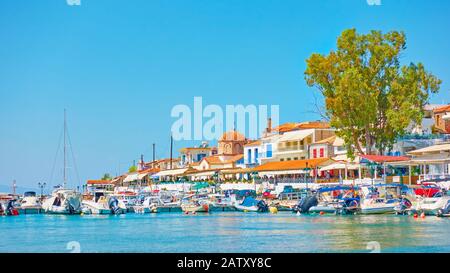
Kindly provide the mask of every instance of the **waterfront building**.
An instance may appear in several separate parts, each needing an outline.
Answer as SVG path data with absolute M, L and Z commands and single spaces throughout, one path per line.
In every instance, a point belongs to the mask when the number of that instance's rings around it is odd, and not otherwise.
M 217 148 L 215 147 L 209 147 L 208 142 L 202 142 L 202 144 L 197 147 L 186 147 L 179 150 L 180 154 L 180 156 L 179 167 L 182 168 L 186 167 L 190 165 L 198 165 L 204 157 L 212 156 L 217 154 Z
M 450 105 L 446 105 L 446 106 L 439 107 L 434 109 L 433 111 L 434 115 L 434 119 L 435 123 L 434 124 L 434 128 L 436 132 L 446 134 L 450 134 Z
M 260 159 L 259 157 L 261 144 L 262 144 L 261 140 L 256 140 L 244 145 L 244 161 L 245 167 L 249 168 L 254 167 L 260 164 Z
M 261 151 L 259 156 L 261 164 L 276 161 L 286 161 L 308 159 L 309 157 L 309 153 L 310 145 L 318 141 L 334 136 L 335 130 L 326 128 L 328 129 L 300 129 L 288 131 L 282 134 L 275 134 L 261 139 L 262 143 L 259 149 Z

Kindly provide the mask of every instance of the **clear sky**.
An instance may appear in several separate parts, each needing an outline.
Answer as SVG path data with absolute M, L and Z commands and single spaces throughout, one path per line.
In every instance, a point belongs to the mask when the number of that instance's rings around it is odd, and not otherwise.
M 355 27 L 360 33 L 372 30 L 404 30 L 408 39 L 408 48 L 402 58 L 403 62 L 423 62 L 428 69 L 443 80 L 441 93 L 431 98 L 432 103 L 450 103 L 449 88 L 450 38 L 450 0 L 381 0 L 381 6 L 369 6 L 366 0 L 143 0 L 81 0 L 81 6 L 68 6 L 65 0 L 2 0 L 0 6 L 0 183 L 9 186 L 14 178 L 20 186 L 35 187 L 40 180 L 54 185 L 62 182 L 62 164 L 60 152 L 52 177 L 52 171 L 62 128 L 63 109 L 67 107 L 69 128 L 79 179 L 74 174 L 74 163 L 70 163 L 70 185 L 75 186 L 87 179 L 100 178 L 106 171 L 113 175 L 126 170 L 142 153 L 148 161 L 151 157 L 151 144 L 156 142 L 158 157 L 168 157 L 170 128 L 174 120 L 169 114 L 175 104 L 193 105 L 193 96 L 202 96 L 205 104 L 280 104 L 280 122 L 313 120 L 319 118 L 313 111 L 313 90 L 307 87 L 304 80 L 305 60 L 312 52 L 326 53 L 335 47 L 336 39 L 343 30 Z M 176 150 L 188 143 L 175 142 Z

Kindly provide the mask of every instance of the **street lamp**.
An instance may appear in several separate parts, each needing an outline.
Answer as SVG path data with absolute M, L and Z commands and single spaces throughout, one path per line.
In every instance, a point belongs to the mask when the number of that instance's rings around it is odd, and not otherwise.
M 41 200 L 43 196 L 43 190 L 46 185 L 46 184 L 47 183 L 43 182 L 44 183 L 38 182 L 38 187 L 40 188 L 41 194 L 40 193 L 41 196 Z

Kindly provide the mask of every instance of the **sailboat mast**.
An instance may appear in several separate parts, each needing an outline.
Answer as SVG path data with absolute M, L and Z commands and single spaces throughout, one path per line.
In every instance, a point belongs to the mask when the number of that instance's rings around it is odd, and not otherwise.
M 66 159 L 66 127 L 67 129 L 66 120 L 66 109 L 64 109 L 64 161 L 63 176 L 64 188 L 67 188 L 67 179 L 66 168 L 67 164 Z

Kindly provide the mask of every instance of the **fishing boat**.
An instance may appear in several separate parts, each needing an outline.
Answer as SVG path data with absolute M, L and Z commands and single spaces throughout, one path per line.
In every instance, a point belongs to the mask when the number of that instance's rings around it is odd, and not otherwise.
M 42 206 L 40 200 L 36 195 L 36 192 L 32 191 L 29 191 L 24 193 L 23 197 L 21 198 L 19 202 L 20 206 L 19 205 L 18 209 L 21 214 L 37 214 L 41 212 L 42 208 Z
M 263 200 L 258 200 L 250 196 L 248 196 L 241 202 L 235 201 L 234 206 L 238 211 L 251 212 L 268 212 L 269 208 L 265 201 Z
M 130 191 L 120 191 L 122 192 L 117 192 L 110 195 L 112 197 L 116 198 L 119 202 L 125 206 L 126 210 L 126 212 L 134 212 L 134 207 L 138 205 L 139 205 L 138 195 L 134 192 Z
M 181 198 L 176 193 L 167 191 L 158 191 L 151 195 L 146 197 L 143 202 L 142 205 L 146 207 L 152 212 L 182 212 L 181 205 Z
M 144 201 L 140 204 L 135 204 L 137 205 L 133 206 L 133 211 L 136 213 L 142 214 L 149 213 L 156 213 L 157 211 L 157 206 L 155 201 L 156 199 L 149 197 L 144 197 Z
M 228 197 L 224 194 L 220 194 L 216 193 L 218 194 L 212 194 L 208 195 L 208 197 L 209 207 L 210 211 L 232 211 L 236 210 L 230 197 Z
M 297 205 L 301 198 L 302 194 L 301 192 L 281 192 L 276 198 L 276 199 L 272 201 L 272 206 L 276 207 L 278 212 L 279 211 L 292 211 L 295 206 Z
M 67 215 L 76 214 L 80 214 L 82 211 L 82 205 L 81 207 L 82 202 L 81 193 L 74 190 L 68 189 L 60 188 L 53 191 L 51 196 L 44 201 L 42 205 L 42 209 L 43 209 L 45 213 L 52 214 L 69 214 Z
M 201 203 L 197 201 L 193 201 L 195 202 L 190 202 L 181 204 L 181 208 L 183 212 L 188 213 L 194 213 L 205 212 L 209 212 L 209 205 L 206 203 Z

